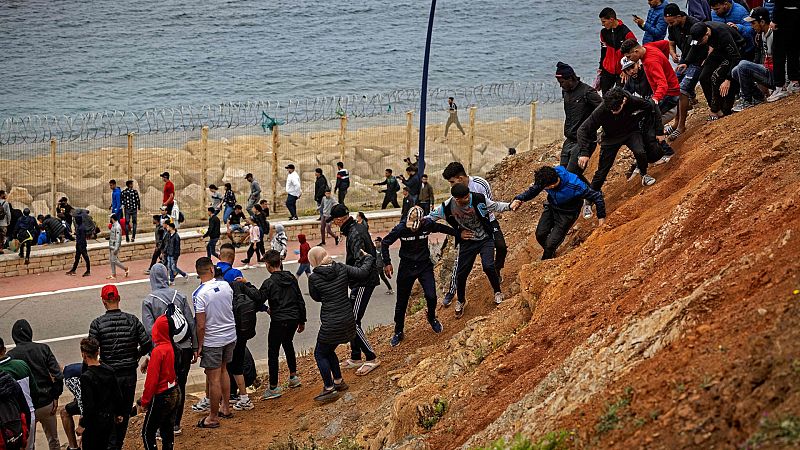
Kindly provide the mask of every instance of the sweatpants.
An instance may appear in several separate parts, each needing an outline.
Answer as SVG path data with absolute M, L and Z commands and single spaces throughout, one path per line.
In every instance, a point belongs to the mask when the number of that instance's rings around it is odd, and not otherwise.
M 641 133 L 637 131 L 632 133 L 616 144 L 601 144 L 598 167 L 593 176 L 591 184 L 591 188 L 597 191 L 601 191 L 602 187 L 605 182 L 609 172 L 613 165 L 619 150 L 623 145 L 627 146 L 633 153 L 642 176 L 647 175 L 647 157 L 642 138 Z
M 381 209 L 386 209 L 389 204 L 391 204 L 395 208 L 399 208 L 400 206 L 398 203 L 397 198 L 397 194 L 395 193 L 385 193 Z
M 35 420 L 41 425 L 47 439 L 49 450 L 61 450 L 58 433 L 58 426 L 57 415 L 51 414 L 52 409 L 52 405 L 48 404 L 35 410 Z
M 23 259 L 23 254 L 24 252 L 24 257 L 27 261 L 30 257 L 31 249 L 33 244 L 33 240 L 28 240 L 21 244 L 19 250 L 19 257 Z
M 297 369 L 295 351 L 293 345 L 293 339 L 297 329 L 298 323 L 294 321 L 271 321 L 268 333 L 268 361 L 269 379 L 270 387 L 274 389 L 278 384 L 279 368 L 279 356 L 280 348 L 283 348 L 288 368 L 290 373 L 296 373 Z
M 422 287 L 427 306 L 427 319 L 430 324 L 436 319 L 435 310 L 436 312 L 437 298 L 433 264 L 428 257 L 423 261 L 407 261 L 401 259 L 397 274 L 397 297 L 394 317 L 396 334 L 404 331 L 404 323 L 409 300 L 414 283 L 418 280 Z
M 123 403 L 126 407 L 122 422 L 114 425 L 109 441 L 108 450 L 122 450 L 127 430 L 130 417 L 130 409 L 133 407 L 136 387 L 137 377 L 136 368 L 132 369 L 116 371 L 115 375 L 122 394 L 122 399 Z
M 156 435 L 157 430 L 161 436 L 163 450 L 172 450 L 174 446 L 174 428 L 177 410 L 181 395 L 179 387 L 173 387 L 161 393 L 157 394 L 153 396 L 150 406 L 145 416 L 142 428 L 142 436 L 145 450 L 158 450 Z
M 465 136 L 465 132 L 460 122 L 456 111 L 451 111 L 448 116 L 448 118 L 445 127 L 444 137 L 447 137 L 448 132 L 451 125 L 455 124 L 460 132 Z
M 180 348 L 180 360 L 176 365 L 176 376 L 178 385 L 180 392 L 180 396 L 177 408 L 175 420 L 174 424 L 180 427 L 182 419 L 185 402 L 185 393 L 188 376 L 191 368 L 191 364 L 194 354 L 193 350 L 190 348 Z
M 76 245 L 74 261 L 71 272 L 75 272 L 82 257 L 86 265 L 86 272 L 90 272 L 90 260 L 87 249 L 87 245 Z
M 550 204 L 545 204 L 538 224 L 535 232 L 537 240 L 544 250 L 541 260 L 554 259 L 557 248 L 561 245 L 570 229 L 578 219 L 580 211 L 570 212 L 555 209 Z
M 704 62 L 699 77 L 699 82 L 706 98 L 710 111 L 714 113 L 721 112 L 726 115 L 730 114 L 736 95 L 739 91 L 738 81 L 734 80 L 727 96 L 721 96 L 719 89 L 722 84 L 727 78 L 725 74 L 729 73 L 733 69 L 732 62 L 725 57 L 722 53 L 722 49 L 711 51 Z
M 458 261 L 458 265 L 456 273 L 456 288 L 458 301 L 462 304 L 466 302 L 465 290 L 468 277 L 472 270 L 476 257 L 480 255 L 483 269 L 495 293 L 501 292 L 500 281 L 496 271 L 494 256 L 494 252 L 495 248 L 493 239 L 488 238 L 481 241 L 467 240 L 462 240 L 459 246 Z
M 578 160 L 580 156 L 580 147 L 578 142 L 567 138 L 563 143 L 560 158 L 560 165 L 566 168 L 570 173 L 574 173 L 582 180 L 588 184 L 588 183 L 583 174 L 585 170 L 578 165 Z
M 256 254 L 256 260 L 257 262 L 262 260 L 263 253 L 260 250 L 258 245 L 260 241 L 258 242 L 252 242 L 247 250 L 246 259 L 248 265 L 254 253 Z
M 358 287 L 352 288 L 350 294 L 350 299 L 353 309 L 356 321 L 356 335 L 351 342 L 351 359 L 356 360 L 360 360 L 363 352 L 368 362 L 377 359 L 373 349 L 369 343 L 363 330 L 361 324 L 362 319 L 365 313 L 367 306 L 375 287 L 374 286 Z
M 116 268 L 118 267 L 122 269 L 127 271 L 127 267 L 120 261 L 118 254 L 119 250 L 115 250 L 109 249 L 109 261 L 111 266 L 111 270 L 112 276 L 116 276 Z
M 317 341 L 314 352 L 314 356 L 324 384 L 325 389 L 330 389 L 334 387 L 334 379 L 342 379 L 339 360 L 335 351 L 339 344 L 328 344 Z

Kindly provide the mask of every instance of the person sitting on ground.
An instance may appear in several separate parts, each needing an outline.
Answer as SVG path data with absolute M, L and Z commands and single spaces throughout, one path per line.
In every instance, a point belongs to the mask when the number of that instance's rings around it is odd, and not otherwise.
M 555 76 L 562 90 L 563 103 L 565 115 L 564 128 L 564 140 L 560 156 L 560 164 L 569 171 L 583 177 L 583 169 L 578 166 L 579 148 L 577 140 L 577 131 L 580 126 L 603 100 L 592 87 L 581 81 L 570 65 L 558 61 Z
M 245 233 L 242 223 L 245 219 L 245 215 L 242 210 L 242 205 L 236 205 L 232 214 L 228 217 L 227 226 L 227 236 L 231 243 L 237 246 L 241 245 L 241 241 L 237 243 L 234 239 L 234 233 Z
M 278 385 L 279 363 L 279 349 L 283 348 L 289 370 L 288 387 L 293 388 L 299 387 L 302 383 L 297 375 L 297 368 L 293 340 L 295 332 L 301 333 L 305 330 L 306 316 L 305 303 L 297 279 L 290 272 L 282 270 L 280 253 L 270 250 L 265 257 L 270 275 L 261 285 L 260 290 L 263 298 L 267 300 L 269 306 L 270 322 L 268 337 L 268 351 L 269 385 L 263 395 L 263 399 L 272 399 L 280 397 L 283 391 Z
M 94 449 L 121 448 L 122 441 L 118 439 L 117 433 L 121 427 L 127 428 L 127 421 L 133 402 L 127 402 L 119 383 L 118 376 L 112 366 L 100 361 L 99 356 L 101 345 L 95 337 L 90 336 L 81 340 L 80 345 L 81 354 L 85 368 L 80 377 L 81 396 L 83 408 L 76 434 L 81 437 L 82 448 L 88 450 Z
M 393 274 L 393 267 L 389 250 L 390 246 L 400 239 L 400 262 L 397 274 L 397 298 L 394 316 L 395 327 L 393 336 L 389 344 L 393 347 L 398 346 L 404 338 L 404 328 L 406 312 L 414 283 L 418 281 L 422 287 L 427 307 L 427 320 L 435 334 L 441 333 L 443 329 L 441 324 L 436 317 L 437 295 L 435 283 L 434 268 L 431 258 L 428 242 L 428 238 L 431 233 L 440 233 L 455 236 L 457 232 L 454 228 L 425 219 L 424 210 L 419 206 L 413 206 L 407 216 L 382 239 L 380 246 L 384 272 L 387 277 L 391 278 Z
M 64 233 L 65 240 L 74 240 L 72 235 L 73 229 L 73 218 L 72 211 L 75 209 L 70 205 L 67 197 L 61 197 L 56 206 L 56 218 L 62 222 L 66 229 Z
M 275 233 L 272 239 L 271 244 L 271 250 L 277 251 L 280 255 L 283 261 L 286 257 L 287 253 L 287 249 L 288 238 L 285 232 L 284 226 L 281 224 L 275 224 Z
M 298 278 L 304 273 L 308 276 L 311 274 L 310 264 L 308 258 L 308 253 L 311 248 L 306 239 L 305 234 L 298 234 L 299 250 L 298 268 L 295 276 Z
M 335 245 L 339 245 L 339 237 L 332 230 L 332 226 L 329 220 L 332 208 L 336 205 L 339 204 L 335 198 L 333 198 L 330 188 L 326 188 L 323 196 L 320 202 L 319 211 L 320 209 L 320 233 L 322 237 L 321 242 L 317 245 L 324 246 L 326 243 L 325 238 L 328 236 L 334 237 Z
M 246 257 L 240 261 L 245 264 L 242 270 L 246 270 L 257 266 L 250 266 L 250 262 L 253 255 L 255 254 L 257 259 L 257 263 L 262 262 L 262 254 L 259 248 L 259 244 L 262 238 L 260 227 L 255 224 L 254 220 L 250 219 L 246 219 L 248 224 L 249 234 L 249 240 L 250 244 L 247 251 Z
M 386 295 L 394 295 L 394 291 L 389 280 L 386 275 L 384 271 L 384 265 L 383 258 L 380 257 L 376 259 L 376 264 L 378 269 L 381 280 L 387 287 Z M 382 244 L 382 237 L 379 236 L 375 238 L 374 242 L 376 249 L 380 249 Z
M 511 204 L 511 209 L 516 211 L 522 203 L 533 199 L 543 190 L 547 191 L 547 202 L 544 207 L 535 232 L 536 238 L 543 249 L 542 260 L 554 258 L 557 250 L 580 215 L 583 200 L 587 200 L 596 205 L 599 225 L 604 225 L 606 215 L 603 193 L 590 189 L 587 184 L 561 166 L 552 167 L 545 166 L 536 170 L 534 174 L 534 183 L 525 191 L 515 197 Z
M 83 411 L 82 396 L 80 388 L 80 378 L 82 370 L 82 363 L 73 363 L 65 366 L 63 370 L 64 379 L 64 383 L 73 396 L 73 400 L 59 410 L 62 426 L 68 441 L 67 450 L 79 450 L 78 440 L 75 431 L 75 425 L 74 416 L 83 416 Z
M 753 62 L 742 59 L 732 70 L 731 78 L 739 83 L 740 95 L 740 101 L 732 108 L 732 112 L 740 112 L 765 101 L 766 97 L 764 91 L 775 89 L 772 52 L 773 42 L 773 31 L 770 27 L 770 17 L 769 12 L 766 8 L 761 7 L 753 9 L 745 21 L 749 22 L 755 32 L 755 54 Z M 722 84 L 721 89 L 730 89 L 732 80 L 725 80 Z
M 168 450 L 173 448 L 177 412 L 181 397 L 181 388 L 177 385 L 176 366 L 176 359 L 171 332 L 170 318 L 166 314 L 156 317 L 152 327 L 152 337 L 153 347 L 147 366 L 144 388 L 141 398 L 137 403 L 140 411 L 146 412 L 141 433 L 146 449 L 158 449 L 156 437 L 158 431 L 164 449 Z
M 312 299 L 321 303 L 320 318 L 321 323 L 314 352 L 314 356 L 323 381 L 323 388 L 320 394 L 313 398 L 316 402 L 324 403 L 336 400 L 340 393 L 347 390 L 348 386 L 343 379 L 338 358 L 335 351 L 338 345 L 352 341 L 356 335 L 356 318 L 353 313 L 353 307 L 348 294 L 348 285 L 365 281 L 371 277 L 374 271 L 375 259 L 372 255 L 362 251 L 353 267 L 334 261 L 323 247 L 313 247 L 309 253 L 309 260 L 314 269 L 309 279 L 309 292 Z
M 203 238 L 208 238 L 209 240 L 206 246 L 207 257 L 211 258 L 213 256 L 219 259 L 219 255 L 216 251 L 216 246 L 221 235 L 221 225 L 219 217 L 217 215 L 219 211 L 212 206 L 207 208 L 208 218 L 208 227 L 202 237 Z

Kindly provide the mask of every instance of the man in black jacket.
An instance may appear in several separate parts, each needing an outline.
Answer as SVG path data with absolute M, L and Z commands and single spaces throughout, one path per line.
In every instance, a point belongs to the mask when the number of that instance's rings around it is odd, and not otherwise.
M 374 351 L 369 343 L 361 326 L 361 322 L 374 289 L 380 284 L 377 266 L 373 258 L 371 269 L 371 275 L 366 280 L 355 282 L 350 285 L 351 290 L 350 297 L 356 321 L 356 336 L 351 342 L 351 358 L 343 363 L 344 368 L 358 368 L 357 374 L 365 375 L 374 369 L 380 364 Z M 341 236 L 346 236 L 346 265 L 355 266 L 363 251 L 374 258 L 378 255 L 368 230 L 364 224 L 359 224 L 350 216 L 349 210 L 342 204 L 332 207 L 330 221 L 340 227 Z M 366 358 L 366 362 L 361 361 L 362 351 Z
M 320 168 L 315 168 L 315 175 L 316 178 L 315 183 L 315 190 L 314 199 L 318 207 L 320 204 L 322 199 L 325 195 L 325 191 L 330 188 L 327 179 L 323 173 L 323 170 Z
M 583 175 L 583 169 L 578 165 L 579 149 L 577 133 L 580 126 L 602 102 L 600 95 L 591 87 L 579 80 L 572 67 L 562 62 L 558 62 L 555 76 L 562 89 L 563 102 L 565 114 L 564 131 L 565 140 L 562 147 L 560 162 L 567 170 L 577 175 L 586 181 Z
M 734 101 L 739 89 L 738 84 L 724 92 L 720 89 L 724 81 L 731 80 L 731 71 L 742 59 L 740 50 L 745 44 L 744 38 L 733 28 L 724 23 L 710 21 L 693 24 L 690 31 L 692 40 L 690 43 L 692 47 L 685 63 L 689 65 L 702 63 L 702 67 L 699 77 L 699 82 L 706 98 L 711 112 L 708 120 L 715 120 L 722 116 L 731 114 Z M 711 53 L 707 53 L 708 46 L 712 48 Z
M 63 375 L 59 364 L 49 347 L 45 344 L 32 342 L 33 332 L 31 327 L 27 320 L 21 319 L 15 322 L 12 328 L 12 338 L 17 346 L 8 352 L 8 356 L 25 362 L 29 367 L 33 376 L 37 389 L 31 393 L 36 419 L 43 427 L 50 450 L 59 450 L 60 446 L 58 434 L 57 420 L 58 400 L 63 390 Z
M 337 164 L 337 168 L 336 181 L 335 186 L 333 192 L 338 194 L 338 203 L 344 205 L 347 192 L 350 186 L 350 179 L 348 170 L 344 169 L 344 164 L 340 160 Z
M 203 238 L 208 238 L 209 240 L 206 246 L 207 257 L 211 258 L 212 255 L 218 259 L 219 259 L 219 255 L 216 251 L 216 246 L 221 234 L 220 230 L 221 226 L 220 220 L 217 216 L 217 211 L 212 206 L 207 208 L 209 220 L 208 227 L 205 233 L 203 234 Z
M 236 411 L 252 410 L 254 406 L 247 393 L 244 375 L 244 369 L 247 346 L 247 341 L 255 337 L 257 317 L 255 313 L 264 306 L 265 300 L 258 288 L 246 281 L 234 281 L 230 283 L 233 293 L 232 305 L 236 326 L 236 340 L 231 361 L 226 366 L 228 374 L 233 377 L 237 385 L 238 397 L 232 407 Z
M 89 330 L 89 337 L 96 339 L 99 343 L 104 363 L 114 369 L 114 373 L 122 393 L 123 403 L 129 407 L 121 423 L 116 424 L 109 443 L 109 449 L 118 449 L 122 448 L 128 425 L 130 409 L 133 405 L 137 379 L 136 371 L 141 357 L 148 354 L 152 347 L 151 339 L 140 320 L 135 316 L 120 310 L 120 295 L 115 285 L 107 285 L 102 288 L 101 297 L 106 313 L 92 321 Z
M 401 241 L 400 254 L 400 263 L 397 275 L 397 299 L 394 316 L 395 326 L 394 334 L 390 343 L 393 347 L 398 345 L 404 338 L 404 322 L 410 296 L 415 281 L 419 281 L 422 287 L 427 305 L 427 319 L 435 333 L 440 333 L 443 329 L 435 314 L 437 298 L 434 273 L 428 243 L 428 238 L 431 233 L 444 233 L 452 236 L 456 235 L 456 230 L 448 226 L 436 223 L 428 219 L 424 219 L 425 213 L 421 206 L 413 206 L 407 216 L 384 237 L 381 242 L 381 255 L 384 265 L 384 273 L 391 279 L 393 272 L 393 268 L 389 251 L 390 246 L 397 240 Z

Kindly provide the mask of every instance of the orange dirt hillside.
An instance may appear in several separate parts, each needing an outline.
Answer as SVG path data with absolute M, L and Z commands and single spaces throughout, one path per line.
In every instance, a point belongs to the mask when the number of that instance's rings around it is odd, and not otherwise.
M 470 281 L 465 317 L 455 321 L 452 308 L 437 311 L 446 330 L 439 337 L 432 334 L 421 311 L 407 320 L 405 341 L 397 348 L 389 348 L 390 327 L 375 330 L 370 336 L 384 365 L 365 378 L 344 372 L 351 389 L 334 404 L 318 407 L 311 401 L 321 386 L 312 357 L 299 359 L 304 387 L 275 401 L 258 401 L 254 411 L 239 413 L 216 431 L 193 428 L 200 416 L 189 412 L 176 448 L 305 448 L 284 446 L 291 435 L 296 442 L 312 438 L 325 449 L 345 437 L 364 448 L 430 449 L 477 448 L 516 434 L 536 442 L 546 435 L 558 435 L 561 448 L 719 448 L 794 448 L 800 443 L 800 165 L 800 96 L 774 104 L 763 105 L 710 124 L 696 124 L 675 144 L 677 158 L 650 171 L 658 183 L 646 189 L 621 177 L 630 158 L 624 150 L 606 185 L 608 225 L 598 230 L 594 221 L 580 219 L 553 261 L 540 262 L 541 251 L 533 234 L 545 195 L 501 217 L 510 252 L 503 283 L 507 300 L 497 309 L 491 302 L 489 285 L 477 266 Z M 508 201 L 530 183 L 534 168 L 556 162 L 557 145 L 507 158 L 489 175 L 497 199 Z M 129 434 L 128 448 L 141 448 L 138 419 Z M 263 345 L 265 337 L 258 337 L 251 345 Z

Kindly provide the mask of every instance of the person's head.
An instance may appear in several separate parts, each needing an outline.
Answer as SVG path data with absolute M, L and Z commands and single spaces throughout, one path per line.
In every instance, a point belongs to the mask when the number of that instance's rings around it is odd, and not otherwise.
M 110 216 L 110 220 L 112 224 L 118 221 L 119 220 L 116 214 L 111 214 Z
M 561 88 L 566 91 L 571 91 L 577 87 L 579 83 L 579 79 L 571 66 L 565 63 L 558 61 L 556 67 L 556 71 L 555 76 Z
M 245 176 L 245 180 L 249 182 L 252 182 L 254 178 L 252 173 L 247 173 Z
M 614 9 L 609 7 L 604 7 L 599 14 L 600 21 L 603 28 L 607 29 L 611 29 L 616 27 L 618 23 L 617 15 Z
M 708 40 L 711 34 L 711 28 L 703 22 L 699 22 L 692 25 L 690 29 L 690 33 L 691 39 L 690 45 L 694 46 L 697 45 L 704 45 L 708 43 Z
M 469 189 L 466 185 L 459 183 L 455 183 L 457 184 L 452 184 L 450 193 L 453 198 L 458 205 L 463 207 L 469 204 L 470 198 L 470 193 Z
M 279 223 L 274 225 L 275 233 L 276 235 L 280 235 L 285 233 L 285 226 Z
M 357 222 L 359 223 L 363 223 L 368 222 L 368 220 L 364 212 L 360 211 L 358 211 L 357 214 Z
M 329 256 L 325 248 L 320 246 L 316 246 L 311 248 L 308 255 L 310 265 L 315 268 L 321 265 L 327 265 L 333 262 L 332 258 Z
M 655 8 L 659 6 L 663 3 L 663 0 L 647 0 L 648 5 L 652 8 Z
M 5 356 L 6 352 L 6 350 L 3 339 L 1 337 L 0 339 L 0 357 L 1 357 Z
M 408 187 L 404 186 L 402 189 L 402 193 L 403 197 L 407 197 L 409 195 L 409 191 Z
M 679 6 L 675 3 L 670 3 L 665 6 L 664 11 L 664 16 L 666 24 L 671 27 L 676 26 L 683 26 L 685 22 L 686 14 L 685 12 L 681 11 Z
M 237 215 L 242 213 L 243 207 L 240 205 L 238 204 L 234 206 L 234 213 L 237 214 Z
M 534 184 L 541 186 L 545 188 L 550 189 L 557 187 L 560 182 L 560 178 L 557 172 L 553 167 L 549 166 L 544 166 L 534 171 Z
M 216 211 L 213 207 L 207 207 L 208 217 L 215 215 Z
M 225 262 L 229 264 L 233 264 L 235 260 L 235 248 L 233 244 L 227 243 L 220 246 L 220 255 L 219 257 L 220 261 Z
M 259 205 L 263 211 L 268 209 L 268 201 L 264 199 L 259 202 Z
M 392 169 L 388 168 L 386 168 L 385 171 L 385 177 L 389 177 L 392 176 L 393 172 Z
M 603 97 L 603 101 L 612 113 L 616 115 L 621 113 L 627 101 L 627 97 L 622 88 L 618 87 L 614 87 L 606 92 Z
M 170 233 L 175 233 L 177 229 L 176 230 L 176 225 L 174 221 L 171 220 L 166 222 L 168 228 L 167 228 Z
M 423 183 L 428 183 L 428 176 L 427 174 L 423 174 L 421 177 L 422 184 Z
M 770 22 L 771 22 L 769 10 L 763 7 L 756 7 L 758 8 L 753 8 L 748 16 L 743 19 L 750 23 L 753 29 L 757 33 L 766 33 L 769 29 Z
M 167 216 L 167 207 L 163 205 L 160 208 L 161 216 Z
M 350 218 L 349 214 L 349 210 L 345 206 L 341 204 L 336 204 L 331 210 L 331 217 L 327 220 L 331 222 L 335 225 L 340 227 Z
M 323 172 L 321 168 L 316 168 L 315 171 L 315 178 L 318 178 L 322 176 L 323 174 Z
M 170 178 L 170 173 L 165 171 L 160 175 L 162 179 L 162 181 L 166 183 Z
M 330 198 L 331 198 L 332 194 L 332 192 L 330 188 L 326 188 L 324 193 L 325 197 Z
M 378 248 L 381 245 L 383 240 L 382 237 L 378 236 L 376 238 L 375 236 L 374 242 Z
M 119 304 L 121 299 L 117 287 L 114 285 L 110 284 L 104 286 L 101 290 L 101 298 L 104 306 L 106 310 L 110 310 L 119 309 Z
M 211 192 L 216 192 L 218 191 L 218 187 L 214 184 L 210 184 L 208 188 Z
M 289 164 L 284 168 L 288 171 L 287 172 L 291 174 L 292 173 L 295 171 L 295 167 L 293 164 Z
M 282 262 L 281 256 L 279 252 L 275 250 L 270 250 L 265 253 L 264 258 L 267 268 L 268 272 L 275 272 L 281 270 Z
M 454 97 L 448 97 L 448 104 L 452 104 L 454 101 Z
M 201 257 L 196 260 L 195 265 L 195 269 L 198 276 L 202 282 L 206 282 L 211 280 L 215 278 L 215 267 L 211 259 L 207 257 Z
M 636 63 L 627 57 L 623 57 L 621 61 L 621 66 L 624 73 L 628 76 L 634 78 L 638 77 L 640 62 L 636 61 Z
M 232 186 L 231 183 L 225 183 L 224 185 L 224 189 L 227 191 L 231 191 L 232 190 Z
M 414 176 L 418 171 L 418 170 L 417 166 L 413 165 L 410 165 L 405 169 L 406 173 L 410 176 Z
M 344 165 L 342 161 L 338 161 L 336 165 L 338 169 L 343 169 L 344 167 Z
M 126 187 L 129 188 L 133 188 L 133 184 L 134 184 L 133 180 L 127 180 L 125 183 Z
M 721 17 L 726 16 L 730 11 L 732 7 L 732 3 L 731 0 L 709 0 L 709 4 L 711 9 L 716 13 L 716 15 Z
M 39 214 L 36 218 L 39 223 L 41 223 L 43 222 L 45 218 L 44 215 Z
M 255 204 L 253 207 L 254 211 L 255 209 L 256 214 L 261 214 L 263 213 L 263 209 L 260 204 Z
M 87 364 L 91 362 L 97 362 L 99 358 L 100 345 L 97 339 L 91 336 L 84 338 L 80 341 L 80 350 L 83 362 Z
M 159 215 L 152 215 L 152 217 L 151 217 L 153 225 L 159 225 L 160 223 L 161 216 Z
M 469 177 L 466 172 L 464 166 L 459 162 L 454 161 L 448 164 L 445 168 L 442 173 L 442 177 L 446 180 L 452 185 L 458 184 L 462 184 L 467 187 L 469 183 Z
M 412 232 L 416 232 L 420 227 L 423 219 L 425 215 L 424 210 L 419 206 L 415 206 L 410 208 L 407 214 L 406 219 L 406 227 L 410 229 Z
M 4 190 L 0 190 L 0 199 L 6 199 L 6 191 Z
M 26 207 L 26 208 L 23 209 L 23 216 L 30 216 L 31 211 L 30 210 L 30 209 Z
M 620 51 L 623 55 L 632 61 L 635 62 L 639 61 L 645 54 L 647 50 L 634 39 L 627 39 L 621 44 Z
M 113 179 L 109 181 L 109 185 L 112 191 L 113 190 L 115 189 L 117 185 L 116 180 Z
M 509 148 L 508 151 L 509 156 L 513 156 L 516 155 L 517 152 L 515 148 Z

